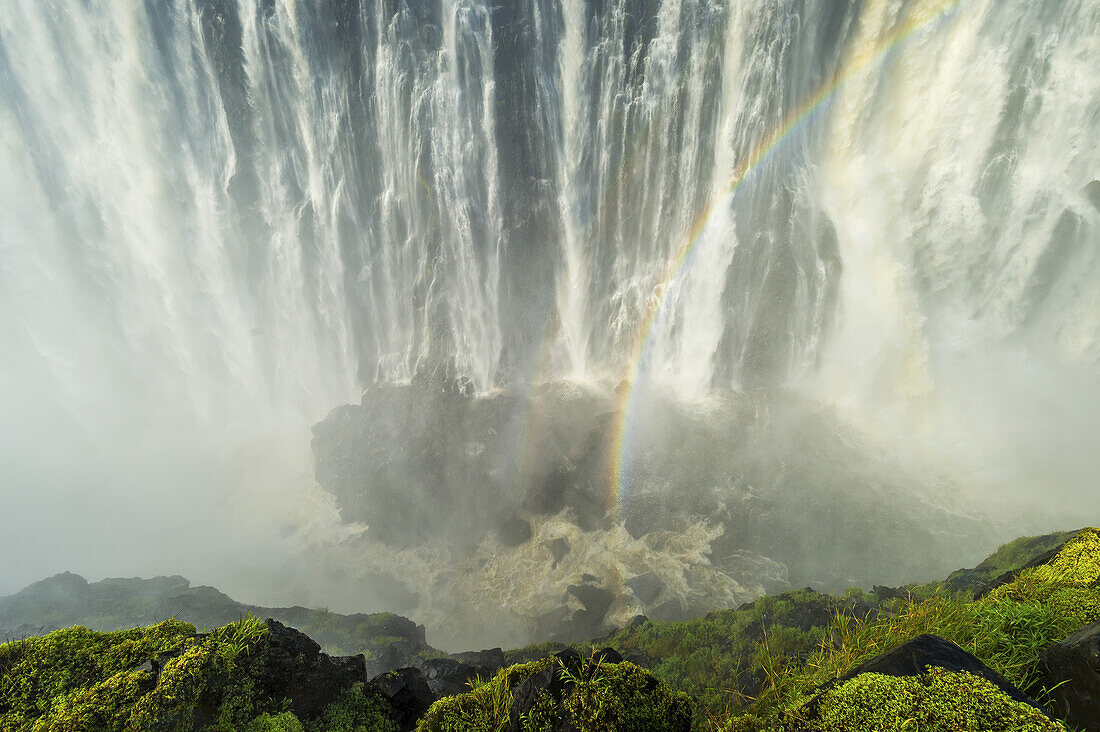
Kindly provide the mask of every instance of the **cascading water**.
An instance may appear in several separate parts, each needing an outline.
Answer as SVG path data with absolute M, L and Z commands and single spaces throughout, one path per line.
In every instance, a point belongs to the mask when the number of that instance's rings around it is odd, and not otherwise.
M 210 547 L 272 546 L 308 520 L 308 426 L 372 385 L 424 380 L 466 384 L 476 394 L 559 380 L 609 388 L 631 381 L 615 408 L 644 422 L 648 404 L 670 399 L 706 419 L 715 394 L 781 390 L 829 408 L 886 444 L 915 453 L 969 485 L 997 484 L 1026 498 L 1051 485 L 1070 503 L 1089 496 L 1100 470 L 1091 442 L 1100 429 L 1100 78 L 1100 1 L 1005 0 L 178 0 L 88 3 L 71 0 L 0 0 L 0 400 L 0 472 L 7 504 L 28 508 L 8 513 L 9 553 L 40 543 L 28 526 L 51 519 L 104 551 L 93 571 L 173 571 L 202 566 L 211 578 Z M 29 581 L 71 558 L 53 548 L 1 585 Z M 637 436 L 624 426 L 623 452 L 608 456 L 629 479 Z M 699 529 L 697 545 L 676 550 L 698 565 L 713 534 Z M 220 537 L 193 549 L 192 528 L 209 520 Z M 129 530 L 128 521 L 188 528 Z M 155 536 L 163 549 L 132 554 Z

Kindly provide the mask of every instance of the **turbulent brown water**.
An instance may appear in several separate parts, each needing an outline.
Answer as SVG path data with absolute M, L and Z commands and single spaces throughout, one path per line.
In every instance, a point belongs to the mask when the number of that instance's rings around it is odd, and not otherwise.
M 848 471 L 852 484 L 968 515 L 978 506 L 1038 525 L 1090 513 L 1100 468 L 1100 148 L 1100 3 L 1096 0 L 748 0 L 181 0 L 87 3 L 76 0 L 0 0 L 0 481 L 2 550 L 31 559 L 0 569 L 0 590 L 67 568 L 87 574 L 187 572 L 258 602 L 288 600 L 353 608 L 387 602 L 354 567 L 364 556 L 424 598 L 411 614 L 443 619 L 464 602 L 472 618 L 491 605 L 518 638 L 532 617 L 557 607 L 576 573 L 681 577 L 683 598 L 719 606 L 753 594 L 712 562 L 715 543 L 730 543 L 731 505 L 767 487 L 777 495 L 828 496 Z M 538 383 L 582 391 L 614 417 L 600 439 L 625 479 L 591 489 L 612 520 L 582 531 L 575 516 L 531 514 L 526 479 L 469 489 L 531 522 L 534 539 L 510 551 L 465 540 L 363 549 L 372 529 L 338 520 L 336 499 L 312 476 L 309 427 L 371 386 L 413 383 L 459 384 L 484 401 L 510 394 L 529 407 Z M 532 580 L 542 544 L 567 535 L 588 557 Z M 656 544 L 654 521 L 672 505 L 692 518 Z M 539 444 L 517 440 L 499 459 L 512 470 Z M 302 556 L 343 566 L 324 582 L 303 568 Z M 454 603 L 429 599 L 464 596 L 454 567 L 475 567 L 470 597 Z M 704 427 L 671 434 L 660 425 L 669 412 Z M 685 435 L 697 440 L 655 462 L 646 456 Z M 781 500 L 796 525 L 813 501 Z M 784 442 L 788 425 L 812 425 L 802 443 Z M 634 381 L 629 400 L 615 397 L 624 376 Z M 638 610 L 624 594 L 614 617 Z

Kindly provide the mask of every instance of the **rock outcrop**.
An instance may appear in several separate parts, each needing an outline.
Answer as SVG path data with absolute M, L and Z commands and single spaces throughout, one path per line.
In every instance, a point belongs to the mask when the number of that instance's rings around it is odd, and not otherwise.
M 980 659 L 951 642 L 932 634 L 922 634 L 901 645 L 863 663 L 826 687 L 838 686 L 862 674 L 871 673 L 897 677 L 924 675 L 931 666 L 953 672 L 964 672 L 984 678 L 1013 700 L 1040 708 L 1038 703 L 985 664 Z
M 410 667 L 387 672 L 378 676 L 371 680 L 371 685 L 381 693 L 389 702 L 401 730 L 410 730 L 414 728 L 417 721 L 437 699 L 437 695 L 433 693 L 420 669 Z
M 1043 651 L 1040 662 L 1042 677 L 1037 685 L 1046 688 L 1057 715 L 1073 727 L 1084 732 L 1100 732 L 1100 621 L 1084 627 L 1063 640 L 1052 645 Z

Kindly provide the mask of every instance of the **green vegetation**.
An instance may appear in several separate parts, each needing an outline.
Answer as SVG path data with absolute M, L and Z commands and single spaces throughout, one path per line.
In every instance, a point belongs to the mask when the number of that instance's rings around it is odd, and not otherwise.
M 354 685 L 324 711 L 319 719 L 305 725 L 286 709 L 287 701 L 267 698 L 260 691 L 266 624 L 251 616 L 205 634 L 196 634 L 193 626 L 173 620 L 145 628 L 101 634 L 79 626 L 35 638 L 0 645 L 0 729 L 47 731 L 153 730 L 270 731 L 336 732 L 340 730 L 396 730 L 378 697 L 366 694 L 362 683 Z M 150 661 L 162 663 L 158 676 L 145 664 Z
M 742 720 L 733 729 L 785 729 L 789 711 L 804 703 L 820 685 L 842 676 L 860 664 L 923 633 L 932 633 L 958 644 L 1024 690 L 1043 701 L 1045 690 L 1036 687 L 1038 654 L 1051 643 L 1100 617 L 1100 533 L 1093 529 L 1017 539 L 1005 545 L 976 569 L 952 574 L 978 587 L 1022 566 L 1065 541 L 1069 542 L 1049 564 L 1019 572 L 1013 581 L 976 600 L 970 591 L 952 591 L 946 583 L 913 586 L 901 597 L 883 600 L 854 588 L 839 598 L 803 589 L 761 599 L 740 609 L 716 611 L 703 618 L 684 622 L 647 622 L 622 630 L 600 643 L 579 646 L 583 651 L 605 644 L 640 664 L 675 690 L 686 692 L 699 703 L 695 723 L 697 729 L 728 729 L 732 719 Z M 524 649 L 507 654 L 510 658 L 523 657 Z M 758 727 L 743 727 L 750 718 Z
M 512 693 L 514 689 L 529 678 L 550 668 L 555 661 L 551 657 L 537 661 L 514 665 L 499 672 L 489 680 L 483 681 L 479 679 L 471 683 L 471 692 L 441 699 L 435 702 L 418 724 L 417 732 L 492 732 L 503 729 L 508 723 L 513 700 Z
M 637 658 L 656 676 L 676 690 L 685 692 L 698 701 L 704 716 L 721 717 L 747 693 L 754 695 L 766 682 L 765 649 L 773 657 L 795 657 L 801 654 L 807 655 L 818 647 L 832 619 L 839 613 L 860 612 L 857 602 L 849 598 L 838 598 L 805 589 L 762 598 L 740 609 L 715 611 L 702 618 L 681 622 L 650 621 L 618 632 L 604 643 L 630 658 Z
M 957 643 L 1041 703 L 1046 699 L 1037 666 L 1041 650 L 1100 617 L 1100 530 L 1084 530 L 1011 541 L 975 569 L 956 572 L 944 583 L 909 587 L 905 595 L 884 600 L 856 589 L 840 597 L 799 589 L 687 622 L 641 622 L 598 642 L 574 645 L 584 658 L 546 656 L 564 647 L 550 642 L 505 653 L 512 665 L 488 679 L 476 679 L 467 693 L 437 701 L 417 725 L 418 732 L 498 732 L 519 712 L 522 730 L 540 732 L 566 720 L 578 730 L 656 730 L 692 728 L 725 732 L 812 732 L 860 730 L 1020 730 L 1024 732 L 1056 732 L 1066 729 L 1031 706 L 1015 701 L 981 677 L 931 668 L 922 676 L 901 678 L 865 673 L 838 683 L 860 664 L 925 632 Z M 370 685 L 355 682 L 308 720 L 297 715 L 290 699 L 276 698 L 266 678 L 268 625 L 250 617 L 201 635 L 189 624 L 171 620 L 145 628 L 103 634 L 78 626 L 37 638 L 0 645 L 0 730 L 205 730 L 209 732 L 293 732 L 396 731 L 388 705 Z M 373 625 L 379 639 L 398 621 L 382 616 L 353 616 Z M 594 650 L 607 645 L 628 661 L 604 663 Z M 1009 573 L 1010 580 L 976 598 L 972 592 Z M 1039 566 L 1020 569 L 1058 545 L 1058 553 Z M 344 622 L 321 611 L 308 611 L 322 624 Z
M 885 602 L 876 617 L 863 619 L 839 613 L 830 626 L 828 638 L 805 662 L 765 653 L 761 660 L 769 678 L 758 699 L 727 725 L 728 730 L 797 730 L 798 712 L 823 683 L 843 676 L 861 663 L 920 634 L 933 633 L 961 646 L 1020 688 L 1043 700 L 1046 690 L 1036 687 L 1038 657 L 1043 648 L 1100 617 L 1100 531 L 1087 528 L 1076 535 L 1050 564 L 1022 571 L 1015 580 L 974 601 L 969 593 L 954 595 L 939 593 L 921 601 L 913 597 Z M 883 688 L 884 693 L 894 693 L 898 687 Z M 977 690 L 974 698 L 985 698 L 985 692 Z M 866 729 L 895 729 L 890 726 Z
M 122 712 L 121 705 L 136 701 L 152 680 L 151 674 L 131 670 L 161 653 L 178 650 L 195 630 L 193 626 L 171 620 L 155 626 L 111 633 L 97 633 L 80 626 L 58 631 L 42 637 L 0 645 L 0 729 L 49 729 L 60 726 L 61 720 L 89 714 L 89 722 L 106 715 L 116 720 Z M 98 715 L 91 714 L 91 705 L 100 711 Z
M 598 659 L 588 659 L 572 664 L 557 657 L 513 666 L 503 670 L 486 682 L 474 684 L 469 693 L 437 701 L 417 725 L 418 732 L 492 732 L 506 728 L 513 711 L 514 693 L 521 684 L 539 674 L 547 676 L 545 685 L 534 690 L 532 702 L 521 717 L 524 732 L 541 732 L 554 729 L 555 718 L 563 717 L 581 732 L 611 731 L 636 732 L 663 732 L 687 728 L 691 720 L 693 703 L 688 695 L 671 690 L 631 662 L 603 663 Z
M 975 593 L 993 581 L 1010 572 L 1017 570 L 1043 554 L 1067 542 L 1076 535 L 1076 531 L 1063 531 L 1039 536 L 1021 537 L 1005 544 L 974 568 L 954 572 L 943 582 L 942 587 L 955 592 L 968 591 Z M 933 583 L 932 588 L 941 588 L 941 583 Z
M 866 732 L 876 730 L 920 730 L 924 732 L 986 732 L 994 730 L 1013 730 L 1017 732 L 1065 732 L 1065 726 L 1050 720 L 1033 706 L 1012 700 L 993 684 L 979 676 L 963 672 L 951 672 L 931 667 L 925 675 L 914 677 L 896 677 L 870 673 L 862 674 L 830 689 L 801 707 L 792 709 L 784 723 L 759 726 L 759 720 L 748 716 L 733 720 L 726 729 L 730 732 L 751 732 L 764 729 L 788 732 Z

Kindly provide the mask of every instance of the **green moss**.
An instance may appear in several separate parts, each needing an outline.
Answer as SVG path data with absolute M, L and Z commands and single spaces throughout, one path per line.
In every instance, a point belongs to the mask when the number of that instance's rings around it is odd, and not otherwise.
M 877 674 L 862 674 L 828 691 L 818 699 L 816 713 L 809 719 L 799 720 L 799 709 L 792 710 L 788 727 L 791 732 L 871 732 L 913 729 L 925 732 L 980 732 L 988 730 L 1014 730 L 1018 732 L 1065 732 L 1065 727 L 1049 719 L 1033 706 L 1012 699 L 990 682 L 977 675 L 932 668 L 921 677 L 896 677 Z
M 680 727 L 693 716 L 693 703 L 686 694 L 669 690 L 665 685 L 655 685 L 652 677 L 633 664 L 625 662 L 617 664 L 605 664 L 588 680 L 577 679 L 563 699 L 562 706 L 580 732 L 594 732 L 598 730 L 621 730 L 625 732 L 662 732 Z M 525 725 L 527 732 L 540 732 L 553 728 L 545 720 Z
M 554 667 L 564 681 L 564 689 L 560 703 L 547 693 L 542 692 L 520 722 L 525 732 L 542 732 L 553 728 L 554 720 L 563 713 L 580 732 L 619 731 L 656 732 L 677 728 L 691 719 L 693 703 L 686 694 L 673 691 L 632 663 L 604 664 L 589 661 L 583 664 L 577 674 L 572 673 L 556 659 L 551 658 L 506 668 L 487 682 L 478 685 L 468 693 L 438 700 L 418 723 L 417 732 L 491 732 L 504 728 L 510 721 L 514 689 L 535 674 Z
M 0 645 L 0 729 L 53 729 L 67 723 L 71 729 L 98 729 L 125 721 L 127 706 L 150 685 L 151 676 L 131 670 L 163 652 L 178 650 L 195 630 L 192 625 L 170 620 L 154 626 L 110 633 L 99 633 L 80 626 L 54 632 L 44 636 Z
M 257 674 L 263 673 L 262 652 L 267 624 L 250 617 L 202 635 L 195 635 L 193 626 L 172 620 L 153 627 L 110 633 L 99 633 L 78 627 L 0 647 L 0 729 L 78 732 L 184 730 L 206 730 L 210 732 L 397 732 L 385 703 L 361 683 L 351 686 L 315 720 L 305 724 L 288 711 L 286 700 L 270 699 L 257 690 L 264 686 Z M 136 668 L 168 651 L 177 655 L 165 659 L 158 677 Z
M 549 667 L 553 660 L 546 658 L 540 660 L 511 666 L 501 670 L 490 679 L 483 682 L 475 679 L 470 692 L 441 699 L 435 702 L 417 725 L 418 732 L 492 732 L 508 725 L 513 700 L 512 691 L 527 679 Z

